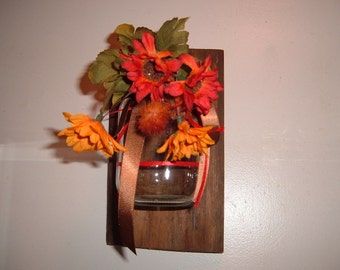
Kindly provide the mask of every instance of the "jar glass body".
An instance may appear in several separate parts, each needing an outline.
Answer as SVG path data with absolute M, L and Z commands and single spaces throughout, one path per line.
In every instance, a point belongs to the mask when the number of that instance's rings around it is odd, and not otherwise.
M 198 163 L 196 157 L 189 159 L 183 159 L 179 162 L 173 162 L 165 161 L 166 153 L 159 154 L 155 151 L 176 131 L 177 124 L 176 121 L 172 121 L 160 134 L 154 136 L 146 137 L 143 149 L 138 175 L 135 198 L 135 206 L 143 208 L 153 207 L 174 208 L 187 208 L 193 206 L 193 197 L 196 186 L 198 171 Z

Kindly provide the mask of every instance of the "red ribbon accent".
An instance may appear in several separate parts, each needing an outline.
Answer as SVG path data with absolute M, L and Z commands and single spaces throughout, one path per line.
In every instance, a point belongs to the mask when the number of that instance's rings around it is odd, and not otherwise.
M 129 123 L 125 124 L 124 126 L 117 136 L 116 141 L 117 139 L 118 143 L 125 134 L 128 128 L 129 124 Z
M 144 162 L 140 162 L 140 166 L 143 167 L 155 167 L 160 166 L 177 167 L 198 167 L 199 165 L 199 163 L 198 162 L 182 161 L 170 162 L 172 161 L 142 161 Z
M 141 167 L 156 167 L 160 166 L 175 167 L 197 167 L 199 166 L 199 162 L 183 161 L 178 161 L 174 162 L 168 161 L 143 161 L 138 165 Z M 122 164 L 122 162 L 116 162 L 116 166 L 121 166 Z
M 200 157 L 200 162 L 198 175 L 197 180 L 196 188 L 193 199 L 194 203 L 194 207 L 196 208 L 198 207 L 204 192 L 205 187 L 208 174 L 209 166 L 209 156 L 208 156 L 204 155 Z M 208 149 L 208 155 L 210 154 L 210 149 Z

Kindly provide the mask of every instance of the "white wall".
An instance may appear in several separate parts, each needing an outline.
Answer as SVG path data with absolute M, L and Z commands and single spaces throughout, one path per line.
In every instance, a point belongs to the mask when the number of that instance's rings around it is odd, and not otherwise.
M 340 65 L 340 1 L 252 0 L 236 1 L 228 0 L 118 1 L 108 0 L 90 1 L 2 0 L 0 4 L 0 88 L 1 92 L 0 111 L 1 134 L 0 139 L 0 269 L 12 270 L 69 269 L 242 269 L 260 270 L 273 269 L 340 269 L 340 109 L 339 105 Z M 94 91 L 85 92 L 84 83 L 80 83 L 88 65 L 100 51 L 107 47 L 106 39 L 116 25 L 125 22 L 157 29 L 164 20 L 176 17 L 191 16 L 186 28 L 190 31 L 190 46 L 198 48 L 220 48 L 225 50 L 226 131 L 225 254 L 203 254 L 140 250 L 137 257 L 124 249 L 124 256 L 105 244 L 106 186 L 106 162 L 101 156 L 94 154 L 76 155 L 54 136 L 54 131 L 66 127 L 61 111 L 92 113 L 94 106 Z

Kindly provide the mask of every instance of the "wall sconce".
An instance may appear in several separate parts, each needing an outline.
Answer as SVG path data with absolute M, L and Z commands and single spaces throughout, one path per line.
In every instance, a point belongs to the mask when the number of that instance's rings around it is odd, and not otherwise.
M 146 249 L 167 250 L 172 251 L 195 252 L 223 253 L 224 223 L 224 136 L 219 136 L 218 142 L 211 148 L 209 158 L 209 169 L 207 173 L 206 186 L 198 207 L 194 207 L 192 197 L 195 190 L 189 183 L 192 179 L 186 180 L 190 187 L 186 187 L 184 177 L 175 180 L 182 180 L 180 185 L 184 189 L 176 192 L 178 197 L 183 194 L 190 198 L 182 203 L 176 201 L 176 194 L 168 194 L 164 191 L 158 190 L 160 197 L 155 203 L 141 202 L 137 198 L 134 202 L 133 219 L 133 231 L 135 247 Z M 125 246 L 122 239 L 119 223 L 117 172 L 122 169 L 117 164 L 119 157 L 116 156 L 110 160 L 108 167 L 107 221 L 107 244 Z M 191 49 L 189 53 L 200 59 L 204 59 L 210 55 L 212 59 L 212 63 L 218 67 L 218 77 L 222 85 L 223 81 L 224 54 L 222 50 L 208 49 Z M 148 170 L 154 176 L 154 180 L 149 180 L 157 196 L 157 180 L 160 176 L 154 168 L 159 163 L 143 162 L 139 169 L 143 171 Z M 223 92 L 221 92 L 218 100 L 214 102 L 219 121 L 223 124 L 224 114 L 224 105 Z M 190 178 L 197 173 L 197 161 L 186 161 L 189 166 L 185 169 L 178 167 Z M 110 125 L 109 130 L 114 130 L 117 123 L 117 115 L 113 115 L 110 119 Z M 164 179 L 172 168 L 165 165 L 159 173 Z M 173 197 L 175 201 L 166 200 Z M 139 184 L 137 179 L 137 193 Z M 145 168 L 150 164 L 151 168 Z M 139 173 L 139 177 L 144 173 Z
M 113 35 L 117 37 L 117 46 L 100 52 L 88 72 L 91 83 L 103 85 L 107 92 L 102 108 L 94 120 L 88 115 L 64 113 L 65 118 L 72 126 L 63 130 L 57 136 L 67 136 L 66 143 L 77 152 L 99 150 L 109 159 L 108 172 L 107 215 L 107 244 L 125 246 L 135 253 L 136 248 L 199 252 L 223 252 L 224 194 L 224 141 L 221 135 L 224 111 L 223 90 L 223 78 L 224 56 L 222 50 L 206 49 L 189 49 L 187 42 L 189 33 L 183 29 L 187 18 L 175 18 L 165 22 L 156 33 L 145 27 L 136 28 L 128 24 L 121 24 L 115 30 Z M 107 132 L 101 122 L 109 115 L 109 131 Z

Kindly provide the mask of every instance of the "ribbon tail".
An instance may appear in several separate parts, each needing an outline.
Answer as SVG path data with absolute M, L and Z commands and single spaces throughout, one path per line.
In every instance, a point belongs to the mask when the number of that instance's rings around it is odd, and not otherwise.
M 136 254 L 134 235 L 133 221 L 134 201 L 139 167 L 144 141 L 144 137 L 138 134 L 135 128 L 138 108 L 134 108 L 131 114 L 128 130 L 126 136 L 125 147 L 131 151 L 127 151 L 123 155 L 118 194 L 118 219 L 122 244 L 129 248 L 132 252 Z
M 205 187 L 209 169 L 209 159 L 210 149 L 208 149 L 208 151 L 207 155 L 203 155 L 200 157 L 199 164 L 197 180 L 196 189 L 193 197 L 194 207 L 196 208 L 198 207 L 204 192 Z
M 208 150 L 207 154 L 200 157 L 198 170 L 197 183 L 193 199 L 195 209 L 196 208 L 198 207 L 204 192 L 205 187 L 207 178 L 208 177 L 210 158 L 210 148 L 208 148 Z M 214 106 L 212 106 L 208 114 L 204 116 L 201 116 L 201 118 L 203 126 L 210 125 L 218 127 L 220 126 L 218 116 L 216 110 Z M 215 143 L 218 139 L 218 136 L 215 140 Z

